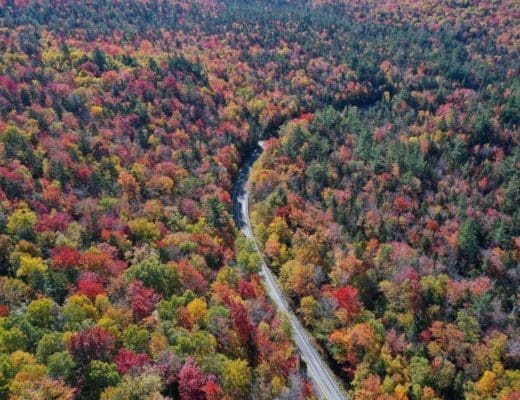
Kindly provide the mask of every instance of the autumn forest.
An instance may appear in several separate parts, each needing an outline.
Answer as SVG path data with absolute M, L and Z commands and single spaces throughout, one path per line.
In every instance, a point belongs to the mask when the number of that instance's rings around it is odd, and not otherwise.
M 294 315 L 348 400 L 520 400 L 520 3 L 509 0 L 0 0 L 0 400 L 322 400 L 308 361 L 301 356 L 290 317 L 276 306 L 261 270 L 264 260 Z M 263 150 L 249 172 L 247 185 L 250 223 L 255 240 L 244 237 L 233 211 L 239 171 L 251 158 L 261 140 Z

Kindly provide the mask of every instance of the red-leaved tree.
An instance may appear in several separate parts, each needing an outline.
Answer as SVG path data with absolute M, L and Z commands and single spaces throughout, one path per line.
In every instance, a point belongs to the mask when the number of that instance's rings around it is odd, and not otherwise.
M 99 327 L 94 327 L 81 332 L 76 333 L 71 339 L 70 344 L 70 352 L 79 365 L 87 365 L 90 361 L 95 359 L 97 360 L 108 361 L 112 358 L 115 348 L 115 337 L 110 333 Z
M 347 285 L 333 292 L 333 296 L 336 300 L 341 308 L 345 309 L 348 313 L 352 315 L 356 315 L 360 312 L 361 308 L 361 304 L 358 298 L 358 289 L 352 286 Z
M 80 277 L 77 284 L 79 293 L 85 295 L 91 299 L 91 301 L 95 299 L 97 295 L 104 293 L 104 288 L 102 278 L 98 275 L 94 273 L 90 272 L 84 272 Z
M 140 281 L 136 280 L 129 286 L 128 291 L 131 301 L 131 306 L 134 318 L 137 322 L 148 316 L 154 310 L 156 303 L 162 299 L 162 296 L 154 291 L 152 288 L 148 288 Z
M 117 366 L 117 370 L 122 374 L 125 374 L 133 368 L 138 368 L 146 364 L 150 361 L 150 355 L 143 353 L 138 354 L 133 351 L 123 348 L 122 348 L 115 357 L 114 360 Z
M 51 252 L 52 262 L 53 267 L 64 270 L 71 268 L 77 268 L 79 264 L 80 258 L 80 253 L 77 249 L 66 246 L 55 247 Z
M 182 400 L 202 400 L 206 397 L 203 388 L 206 380 L 203 374 L 197 366 L 194 360 L 190 357 L 181 369 L 179 373 L 179 391 Z

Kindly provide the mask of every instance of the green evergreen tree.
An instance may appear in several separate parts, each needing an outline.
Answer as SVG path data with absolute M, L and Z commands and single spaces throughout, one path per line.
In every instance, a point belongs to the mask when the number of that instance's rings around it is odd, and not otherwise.
M 458 235 L 459 247 L 461 256 L 463 257 L 464 263 L 470 264 L 474 264 L 477 260 L 478 255 L 479 251 L 479 227 L 476 221 L 472 218 L 468 218 L 463 221 L 459 228 Z

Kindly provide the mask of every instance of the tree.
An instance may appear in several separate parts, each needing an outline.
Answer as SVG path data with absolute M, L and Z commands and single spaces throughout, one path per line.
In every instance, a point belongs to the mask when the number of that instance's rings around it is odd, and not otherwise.
M 76 371 L 76 364 L 71 355 L 67 352 L 63 351 L 61 352 L 56 352 L 52 354 L 48 357 L 47 362 L 48 373 L 51 378 L 56 379 L 63 379 L 69 381 L 71 380 Z
M 251 382 L 252 377 L 250 368 L 245 360 L 238 359 L 236 360 L 228 360 L 224 361 L 222 375 L 223 386 L 227 393 L 231 394 L 236 399 L 244 398 L 248 392 Z
M 107 62 L 107 59 L 105 53 L 99 48 L 97 47 L 93 50 L 92 55 L 92 61 L 96 64 L 99 69 L 100 72 L 106 71 L 105 70 Z
M 48 266 L 41 257 L 34 257 L 26 255 L 22 255 L 20 259 L 20 266 L 16 272 L 17 277 L 25 278 L 35 289 L 39 290 L 43 289 L 43 285 Z
M 175 270 L 175 269 L 168 265 L 161 263 L 157 256 L 152 256 L 128 268 L 125 275 L 130 279 L 135 279 L 141 281 L 146 287 L 154 289 L 155 292 L 167 298 L 174 294 L 179 285 Z
M 86 377 L 86 384 L 83 390 L 86 398 L 94 400 L 95 399 L 99 399 L 100 394 L 105 388 L 118 385 L 121 376 L 119 375 L 115 364 L 97 360 L 91 360 Z
M 303 263 L 296 260 L 290 260 L 283 265 L 280 272 L 280 279 L 285 290 L 292 296 L 297 296 L 302 297 L 316 294 L 318 285 L 318 268 L 311 264 Z
M 333 296 L 337 301 L 340 307 L 347 311 L 349 315 L 354 316 L 354 317 L 360 312 L 361 308 L 361 304 L 358 298 L 358 289 L 352 286 L 348 285 L 334 291 Z
M 244 237 L 236 238 L 235 245 L 237 249 L 237 254 L 236 258 L 238 266 L 242 271 L 248 275 L 257 273 L 260 269 L 261 263 L 261 258 L 254 246 L 253 242 L 248 239 Z
M 476 389 L 484 395 L 491 398 L 495 392 L 496 386 L 496 381 L 497 375 L 492 371 L 484 371 L 482 376 L 476 384 Z
M 19 239 L 25 239 L 31 241 L 34 237 L 34 230 L 36 223 L 37 219 L 37 215 L 32 211 L 28 207 L 24 202 L 8 217 L 7 225 L 7 229 L 9 233 Z
M 224 395 L 223 391 L 219 385 L 213 380 L 208 380 L 203 387 L 203 391 L 206 399 L 209 400 L 217 400 L 222 399 Z
M 60 380 L 56 380 L 41 376 L 34 377 L 27 373 L 19 373 L 13 380 L 10 386 L 10 394 L 9 399 L 14 400 L 37 399 L 69 400 L 73 400 L 75 397 L 75 390 L 67 386 Z
M 131 324 L 122 332 L 120 338 L 123 344 L 126 348 L 131 350 L 137 353 L 144 353 L 148 350 L 148 346 L 150 339 L 150 334 L 148 330 L 135 324 Z
M 131 199 L 138 197 L 139 189 L 139 184 L 133 175 L 130 174 L 124 169 L 120 171 L 118 182 L 122 187 L 126 195 Z
M 99 295 L 105 293 L 104 288 L 103 281 L 99 275 L 95 273 L 91 272 L 84 272 L 80 277 L 77 284 L 78 288 L 78 293 L 82 294 L 93 300 Z
M 466 218 L 462 223 L 459 229 L 458 234 L 459 247 L 462 255 L 465 259 L 468 264 L 473 264 L 476 262 L 479 251 L 479 228 L 476 222 L 473 218 Z
M 100 400 L 117 400 L 142 399 L 159 400 L 163 398 L 160 394 L 164 385 L 160 376 L 155 372 L 151 370 L 146 370 L 137 375 L 125 374 L 117 386 L 108 388 L 104 390 L 100 397 Z
M 26 133 L 19 130 L 15 125 L 9 124 L 8 126 L 0 136 L 0 140 L 4 145 L 4 156 L 7 158 L 17 158 L 30 148 L 29 140 L 30 136 Z
M 332 352 L 335 359 L 344 363 L 353 363 L 351 362 L 357 358 L 353 354 L 361 355 L 372 350 L 377 340 L 376 333 L 370 324 L 363 322 L 346 329 L 336 330 L 331 333 L 328 339 L 332 347 Z
M 115 337 L 110 333 L 98 327 L 88 329 L 83 332 L 79 332 L 73 335 L 69 345 L 71 353 L 79 366 L 83 367 L 92 360 L 109 361 L 111 360 L 115 349 Z
M 363 381 L 361 387 L 357 390 L 355 395 L 354 400 L 390 400 L 394 398 L 388 394 L 384 394 L 383 389 L 381 383 L 381 378 L 377 375 L 370 375 Z
M 145 287 L 141 281 L 135 281 L 130 284 L 128 290 L 131 300 L 131 306 L 135 321 L 139 321 L 148 316 L 154 310 L 155 306 L 162 298 L 162 296 L 154 291 L 152 288 Z
M 448 360 L 441 360 L 438 358 L 436 358 L 433 363 L 434 364 L 433 371 L 435 378 L 434 385 L 441 390 L 444 390 L 450 387 L 454 384 L 454 380 L 456 373 L 456 369 L 453 363 Z
M 18 327 L 15 326 L 8 329 L 0 326 L 0 351 L 7 354 L 12 353 L 18 350 L 24 350 L 28 347 L 29 339 L 25 333 Z
M 310 179 L 312 184 L 311 188 L 312 194 L 317 195 L 327 186 L 328 178 L 328 171 L 326 166 L 324 163 L 316 162 L 312 162 L 307 169 L 307 175 Z
M 121 374 L 125 374 L 131 370 L 135 368 L 139 368 L 146 364 L 151 360 L 148 354 L 141 353 L 139 354 L 134 352 L 134 351 L 122 348 L 115 357 L 114 360 L 117 366 L 117 371 Z
M 429 366 L 429 362 L 426 358 L 418 356 L 414 356 L 410 359 L 409 368 L 411 379 L 412 384 L 418 385 L 422 388 L 429 382 L 431 381 L 431 376 L 432 372 Z
M 302 312 L 304 320 L 307 325 L 312 326 L 316 321 L 319 316 L 318 314 L 319 310 L 319 303 L 314 297 L 310 296 L 306 296 L 301 299 L 300 304 L 300 311 Z
M 203 400 L 205 395 L 203 389 L 206 380 L 204 376 L 197 366 L 193 358 L 190 357 L 183 366 L 179 372 L 179 391 L 181 400 Z
M 80 252 L 76 249 L 71 247 L 65 246 L 60 246 L 51 250 L 52 267 L 62 270 L 67 270 L 72 268 L 76 268 L 79 266 L 80 258 Z
M 465 340 L 471 343 L 478 342 L 480 335 L 481 328 L 478 320 L 466 310 L 459 310 L 457 313 L 456 323 L 458 328 L 463 332 L 465 336 Z
M 464 334 L 454 325 L 450 323 L 444 323 L 440 321 L 435 321 L 429 329 L 432 336 L 440 347 L 449 358 L 461 360 L 464 358 L 464 352 L 467 347 Z
M 173 348 L 174 353 L 185 356 L 189 356 L 202 357 L 215 352 L 217 345 L 217 341 L 213 335 L 203 330 L 194 330 L 190 332 L 179 331 L 181 332 L 175 332 L 177 341 Z
M 27 308 L 27 318 L 34 326 L 42 328 L 50 328 L 57 313 L 57 306 L 51 299 L 45 298 L 41 298 L 31 302 Z
M 85 323 L 86 320 L 96 318 L 98 314 L 98 310 L 94 306 L 89 298 L 83 295 L 73 295 L 68 297 L 61 309 L 61 317 L 66 329 L 73 330 L 78 330 L 81 325 Z
M 39 362 L 43 363 L 47 363 L 48 358 L 54 353 L 63 351 L 65 347 L 63 340 L 63 335 L 58 332 L 45 333 L 38 342 L 36 353 L 37 358 Z
M 493 128 L 490 118 L 489 114 L 483 110 L 479 110 L 475 113 L 476 116 L 472 131 L 472 135 L 471 140 L 472 144 L 483 144 L 488 142 L 492 140 Z
M 270 265 L 276 273 L 278 272 L 281 266 L 288 260 L 289 256 L 288 252 L 288 248 L 286 244 L 280 243 L 279 237 L 277 233 L 272 233 L 265 242 L 264 247 L 265 254 L 269 257 L 270 261 Z
M 207 314 L 207 304 L 204 298 L 197 298 L 193 300 L 187 305 L 187 308 L 188 312 L 192 315 L 193 319 L 199 323 L 203 322 Z
M 202 273 L 197 269 L 190 263 L 185 260 L 181 260 L 177 266 L 176 271 L 179 280 L 183 287 L 187 289 L 192 291 L 197 294 L 202 295 L 206 292 L 208 283 Z
M 160 233 L 155 223 L 151 222 L 144 218 L 137 218 L 137 219 L 129 221 L 128 224 L 135 240 L 138 242 L 142 242 L 147 243 L 154 242 L 160 237 Z
M 226 209 L 223 203 L 215 196 L 208 198 L 206 203 L 207 213 L 207 220 L 210 225 L 218 229 L 224 226 L 227 220 L 227 216 Z
M 230 306 L 231 314 L 231 319 L 233 328 L 237 333 L 240 339 L 242 344 L 245 345 L 254 331 L 254 326 L 248 314 L 246 307 L 242 303 L 238 301 L 233 301 Z

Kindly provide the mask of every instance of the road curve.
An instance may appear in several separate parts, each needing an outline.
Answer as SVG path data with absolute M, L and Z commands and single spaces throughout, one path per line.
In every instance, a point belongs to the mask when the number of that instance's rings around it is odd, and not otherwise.
M 287 301 L 278 285 L 275 277 L 268 267 L 261 253 L 251 228 L 249 213 L 249 200 L 248 179 L 251 166 L 261 153 L 260 147 L 253 153 L 239 172 L 233 195 L 233 214 L 237 225 L 247 238 L 251 239 L 262 258 L 261 274 L 268 292 L 277 309 L 287 315 L 292 328 L 293 339 L 302 358 L 307 363 L 307 373 L 313 382 L 316 394 L 321 400 L 348 400 L 337 381 L 335 376 L 314 346 L 308 334 L 296 316 L 290 308 Z

